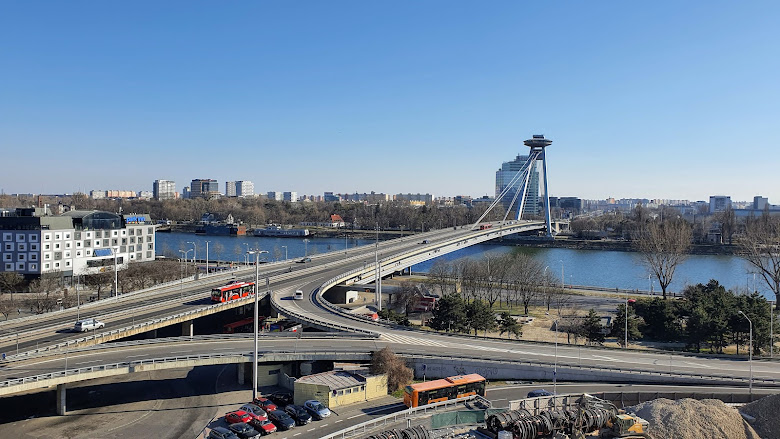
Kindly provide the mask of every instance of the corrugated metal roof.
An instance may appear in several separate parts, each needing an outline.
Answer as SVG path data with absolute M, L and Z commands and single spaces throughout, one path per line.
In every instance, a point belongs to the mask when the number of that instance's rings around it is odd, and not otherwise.
M 296 380 L 296 382 L 324 385 L 328 386 L 330 390 L 336 390 L 358 386 L 366 383 L 366 378 L 362 375 L 358 373 L 346 371 L 331 371 L 302 377 Z

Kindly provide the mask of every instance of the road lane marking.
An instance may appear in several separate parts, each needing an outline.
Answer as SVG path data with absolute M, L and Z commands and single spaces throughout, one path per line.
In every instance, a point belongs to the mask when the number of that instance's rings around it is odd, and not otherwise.
M 592 357 L 602 359 L 607 361 L 611 361 L 615 362 L 622 361 L 611 357 L 602 356 L 598 355 L 592 355 Z
M 709 368 L 713 368 L 713 366 L 706 365 L 697 363 L 688 362 L 684 362 L 682 363 L 698 367 Z

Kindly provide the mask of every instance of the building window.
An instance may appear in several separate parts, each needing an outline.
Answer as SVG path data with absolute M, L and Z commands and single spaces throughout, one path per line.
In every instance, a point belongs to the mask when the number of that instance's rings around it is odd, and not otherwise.
M 48 241 L 51 240 L 51 236 L 53 236 L 49 233 L 45 233 L 47 234 L 44 234 L 44 240 Z
M 71 237 L 70 233 L 65 233 L 64 236 L 65 236 L 64 239 L 69 240 Z
M 16 266 L 16 270 L 19 271 L 24 271 L 25 269 L 25 263 L 23 262 L 17 262 Z
M 77 257 L 81 257 L 82 255 L 82 251 L 78 250 L 77 249 L 76 256 Z
M 112 230 L 111 235 L 112 236 L 116 237 L 117 235 L 118 237 L 118 231 L 116 230 Z
M 130 244 L 135 244 L 136 240 L 135 242 L 135 237 L 130 237 L 129 240 Z
M 48 270 L 49 268 L 50 270 L 50 265 L 51 264 L 47 263 L 44 265 L 44 268 Z
M 13 271 L 14 267 L 12 263 L 6 263 L 5 266 L 5 270 L 8 271 Z
M 91 240 L 88 240 L 84 241 L 85 248 L 86 247 L 91 247 Z
M 25 240 L 25 235 L 23 234 L 17 234 L 16 237 L 16 241 L 19 242 L 24 242 Z
M 37 271 L 38 269 L 38 265 L 36 264 L 30 264 L 29 266 L 29 270 L 32 271 Z
M 82 243 L 81 241 L 77 241 L 76 244 L 76 248 L 80 248 L 82 247 Z
M 141 258 L 142 260 L 142 253 L 136 253 L 136 259 L 140 260 Z
M 61 239 L 61 235 L 57 233 L 55 233 L 54 238 L 55 240 L 59 240 Z
M 60 243 L 55 243 L 55 249 L 60 249 L 61 246 Z
M 121 243 L 124 247 L 124 245 L 127 245 L 127 238 L 123 238 L 121 239 Z
M 54 254 L 54 258 L 55 260 L 59 260 L 62 259 L 62 253 L 60 252 L 55 252 Z M 59 265 L 58 263 L 57 265 Z
M 154 229 L 153 227 L 149 227 L 147 233 L 151 235 L 152 234 L 154 233 Z
M 11 241 L 12 239 L 12 233 L 4 233 L 3 236 L 3 241 Z
M 44 255 L 44 259 L 47 260 L 51 259 L 51 253 L 45 253 Z
M 33 251 L 38 251 L 39 249 L 39 245 L 37 244 L 31 243 L 30 246 L 30 250 Z
M 17 243 L 17 251 L 27 251 L 26 243 Z
M 66 267 L 69 267 L 71 265 L 71 261 L 69 260 L 68 259 L 65 263 Z
M 11 261 L 12 259 L 12 254 L 10 253 L 5 253 L 3 256 L 3 260 L 6 261 Z
M 86 252 L 86 256 L 88 257 L 92 255 L 92 251 L 89 249 L 87 249 Z
M 86 234 L 86 238 L 92 238 L 92 232 L 87 232 Z
M 37 260 L 37 254 L 33 253 L 32 252 L 29 256 L 29 259 L 35 261 L 33 260 Z
M 47 244 L 44 245 L 44 249 L 46 250 L 50 250 L 51 249 L 51 245 L 47 243 Z
M 29 237 L 29 241 L 34 242 L 38 242 L 38 235 L 30 235 Z
M 147 259 L 149 259 L 153 258 L 152 253 L 153 252 L 149 251 L 147 253 Z
M 59 262 L 55 262 L 54 264 L 54 268 L 56 269 L 60 268 L 60 264 Z
M 70 258 L 71 256 L 71 252 L 69 251 L 65 251 L 64 253 L 64 257 L 66 258 Z
M 129 229 L 129 235 L 132 236 L 134 235 L 134 229 Z
M 148 250 L 152 250 L 154 249 L 154 245 L 150 243 L 149 245 L 148 243 Z
M 122 231 L 121 229 L 121 233 L 120 236 L 127 236 L 127 231 L 123 229 Z
M 13 251 L 13 244 L 11 243 L 6 243 L 5 246 L 5 250 L 8 251 Z
M 69 241 L 65 243 L 65 247 L 66 249 L 70 249 L 72 246 L 70 241 Z
M 109 247 L 109 240 L 107 239 L 103 239 L 102 242 L 103 247 Z
M 151 242 L 153 241 L 153 237 L 151 236 L 147 236 L 147 242 Z
M 75 240 L 79 240 L 83 239 L 81 237 L 81 232 L 74 232 L 74 238 Z

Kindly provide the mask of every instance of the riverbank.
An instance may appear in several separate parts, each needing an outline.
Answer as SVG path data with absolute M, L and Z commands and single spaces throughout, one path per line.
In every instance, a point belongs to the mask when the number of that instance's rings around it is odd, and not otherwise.
M 606 239 L 600 240 L 589 240 L 577 239 L 566 237 L 557 237 L 553 240 L 545 239 L 537 237 L 529 237 L 520 236 L 516 237 L 508 237 L 500 241 L 492 241 L 489 243 L 500 245 L 519 245 L 528 247 L 543 248 L 564 248 L 576 250 L 600 250 L 613 251 L 636 252 L 630 241 L 623 241 Z M 737 255 L 738 251 L 738 247 L 734 245 L 711 245 L 693 244 L 690 249 L 689 254 L 698 255 Z

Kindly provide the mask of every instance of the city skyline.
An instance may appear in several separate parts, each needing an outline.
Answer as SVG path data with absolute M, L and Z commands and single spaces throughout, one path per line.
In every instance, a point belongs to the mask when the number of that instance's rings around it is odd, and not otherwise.
M 663 198 L 707 200 L 710 195 L 730 195 L 733 200 L 750 200 L 756 195 L 780 200 L 780 176 L 776 175 L 778 132 L 773 129 L 780 92 L 774 75 L 780 63 L 776 53 L 778 5 L 769 2 L 748 4 L 659 2 L 648 6 L 608 2 L 594 4 L 542 5 L 499 2 L 479 6 L 463 2 L 428 2 L 414 5 L 350 3 L 339 8 L 314 2 L 295 5 L 262 3 L 215 4 L 183 2 L 134 5 L 38 2 L 7 4 L 0 35 L 16 42 L 2 55 L 0 117 L 5 167 L 0 187 L 4 193 L 56 193 L 110 189 L 150 190 L 153 179 L 175 180 L 178 192 L 194 178 L 253 181 L 257 192 L 288 191 L 314 195 L 325 192 L 433 193 L 442 196 L 494 194 L 495 172 L 503 163 L 529 151 L 521 142 L 539 133 L 554 141 L 548 152 L 551 194 L 585 198 Z

